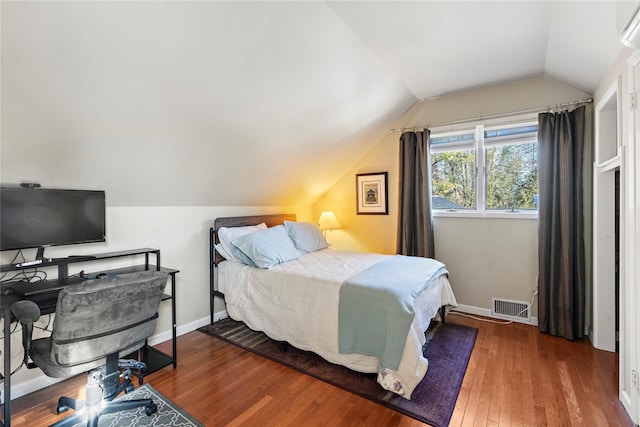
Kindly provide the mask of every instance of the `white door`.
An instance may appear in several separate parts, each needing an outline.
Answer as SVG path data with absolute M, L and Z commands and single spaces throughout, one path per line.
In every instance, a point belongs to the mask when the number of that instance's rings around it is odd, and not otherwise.
M 640 51 L 636 51 L 629 59 L 629 102 L 625 112 L 628 133 L 621 148 L 621 224 L 620 317 L 620 377 L 619 381 L 620 399 L 634 423 L 638 424 L 640 419 L 640 386 L 638 376 L 638 371 L 640 364 L 640 354 L 637 350 L 640 343 L 640 329 L 638 325 L 640 318 L 637 312 L 640 305 L 639 274 L 640 268 L 637 264 L 640 259 L 640 195 L 637 194 L 640 189 L 640 126 L 640 109 L 637 104 L 640 99 Z

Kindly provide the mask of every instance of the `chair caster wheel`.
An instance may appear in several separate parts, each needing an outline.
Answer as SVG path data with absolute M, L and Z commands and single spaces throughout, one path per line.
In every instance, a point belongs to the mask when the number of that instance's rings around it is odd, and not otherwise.
M 145 412 L 147 416 L 151 416 L 153 414 L 157 412 L 157 405 L 154 403 L 145 408 Z
M 134 391 L 135 387 L 133 384 L 128 384 L 130 385 L 127 385 L 125 389 L 125 393 L 129 393 L 133 391 Z

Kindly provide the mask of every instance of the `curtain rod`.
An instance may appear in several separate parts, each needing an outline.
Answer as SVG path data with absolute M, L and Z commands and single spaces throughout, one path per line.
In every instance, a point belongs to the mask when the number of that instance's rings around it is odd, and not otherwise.
M 495 114 L 483 116 L 479 116 L 475 118 L 455 120 L 455 121 L 444 122 L 418 126 L 407 128 L 395 128 L 390 130 L 391 133 L 398 131 L 416 131 L 430 128 L 431 127 L 436 127 L 445 126 L 496 118 L 508 117 L 523 114 L 548 111 L 555 109 L 561 110 L 572 106 L 577 107 L 583 104 L 593 103 L 593 98 L 589 98 L 584 100 L 580 100 L 541 107 L 522 110 L 512 112 Z

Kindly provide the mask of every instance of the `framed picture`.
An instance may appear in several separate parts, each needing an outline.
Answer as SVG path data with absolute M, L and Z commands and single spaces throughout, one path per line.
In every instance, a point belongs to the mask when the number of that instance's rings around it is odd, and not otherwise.
M 387 185 L 387 172 L 382 172 L 378 173 L 356 174 L 357 214 L 377 214 L 388 215 Z

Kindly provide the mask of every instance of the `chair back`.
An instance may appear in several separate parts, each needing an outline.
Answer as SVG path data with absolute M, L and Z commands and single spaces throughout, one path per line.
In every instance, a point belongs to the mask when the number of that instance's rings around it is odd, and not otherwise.
M 158 271 L 146 271 L 99 279 L 88 280 L 80 284 L 63 289 L 59 294 L 51 339 L 51 360 L 60 365 L 71 366 L 99 359 L 116 352 L 124 355 L 141 347 L 154 330 L 159 307 L 167 281 L 168 274 Z

